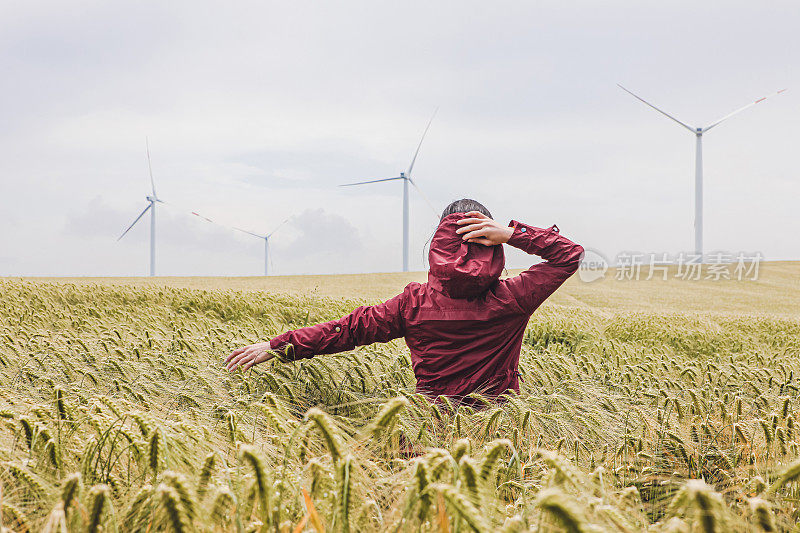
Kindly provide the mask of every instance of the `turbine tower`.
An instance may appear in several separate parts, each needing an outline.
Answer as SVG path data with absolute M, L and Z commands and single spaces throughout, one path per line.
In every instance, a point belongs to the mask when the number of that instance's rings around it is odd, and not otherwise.
M 146 147 L 148 166 L 150 177 L 152 194 L 145 197 L 148 205 L 136 218 L 120 236 L 117 241 L 121 240 L 136 223 L 150 210 L 151 217 L 150 236 L 150 277 L 155 276 L 155 248 L 156 226 L 156 203 L 164 203 L 157 196 L 154 184 L 149 148 L 149 142 L 146 137 Z
M 269 240 L 272 235 L 276 232 L 292 218 L 290 217 L 285 220 L 279 225 L 271 232 L 265 235 L 259 234 L 246 230 L 236 227 L 232 228 L 239 231 L 253 236 L 264 240 L 265 253 L 264 266 L 264 275 L 269 277 Z
M 399 176 L 394 177 L 377 179 L 340 185 L 341 187 L 355 186 L 388 181 L 403 180 L 403 204 L 402 208 L 403 216 L 403 272 L 409 271 L 409 183 L 416 189 L 437 216 L 438 214 L 430 201 L 417 185 L 411 176 L 413 168 L 426 134 L 438 110 L 438 107 L 434 112 L 425 129 L 409 167 L 406 172 L 400 172 Z
M 619 84 L 620 88 L 640 101 L 684 127 L 696 136 L 695 185 L 695 216 L 694 220 L 695 246 L 695 252 L 702 260 L 703 252 L 703 178 L 702 145 L 703 134 L 727 119 L 769 98 L 786 91 L 782 89 L 770 95 L 758 99 L 726 115 L 705 127 L 692 127 L 663 111 Z

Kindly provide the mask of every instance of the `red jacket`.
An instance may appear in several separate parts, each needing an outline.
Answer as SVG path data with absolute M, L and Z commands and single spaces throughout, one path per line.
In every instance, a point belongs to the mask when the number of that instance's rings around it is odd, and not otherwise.
M 463 212 L 446 216 L 434 234 L 429 253 L 430 270 L 427 283 L 410 283 L 401 294 L 381 304 L 360 307 L 341 319 L 284 333 L 270 340 L 271 349 L 284 351 L 290 343 L 293 347 L 293 358 L 298 359 L 350 350 L 357 346 L 404 337 L 410 351 L 418 391 L 433 397 L 444 395 L 460 399 L 474 391 L 495 397 L 510 389 L 519 390 L 517 371 L 523 335 L 531 314 L 578 269 L 584 248 L 560 235 L 556 226 L 549 229 L 536 228 L 514 221 L 509 224 L 514 230 L 508 244 L 546 260 L 511 278 L 498 280 L 505 265 L 503 247 L 466 243 L 455 232 L 458 220 L 467 216 Z

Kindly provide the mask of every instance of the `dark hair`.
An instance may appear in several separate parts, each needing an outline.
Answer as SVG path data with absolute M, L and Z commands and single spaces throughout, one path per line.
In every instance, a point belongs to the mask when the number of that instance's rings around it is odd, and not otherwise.
M 489 210 L 483 204 L 471 199 L 461 199 L 453 202 L 446 207 L 442 213 L 440 221 L 450 214 L 459 213 L 464 213 L 472 211 L 477 211 L 491 218 L 493 218 Z

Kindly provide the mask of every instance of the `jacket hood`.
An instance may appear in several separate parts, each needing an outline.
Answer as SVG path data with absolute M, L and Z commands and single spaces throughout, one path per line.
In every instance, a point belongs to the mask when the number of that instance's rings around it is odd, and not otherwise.
M 489 246 L 464 242 L 461 235 L 455 232 L 460 227 L 456 222 L 468 217 L 464 212 L 447 215 L 440 223 L 432 239 L 429 254 L 429 285 L 452 298 L 469 298 L 481 295 L 493 286 L 498 280 L 505 264 L 503 246 Z

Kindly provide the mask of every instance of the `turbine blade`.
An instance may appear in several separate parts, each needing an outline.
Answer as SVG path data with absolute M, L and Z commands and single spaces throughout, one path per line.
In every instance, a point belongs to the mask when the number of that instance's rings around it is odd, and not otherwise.
M 266 235 L 266 239 L 270 237 L 288 222 L 293 217 L 288 217 L 276 227 L 271 232 Z
M 382 182 L 395 180 L 404 179 L 401 175 L 396 177 L 386 178 L 359 182 L 343 184 L 339 185 L 340 187 L 353 186 L 367 184 Z
M 693 133 L 697 133 L 696 129 L 691 127 L 674 117 L 638 96 L 621 85 L 617 84 L 620 88 L 648 106 L 681 125 Z
M 263 239 L 269 236 L 259 234 L 240 228 L 231 226 L 230 228 L 262 239 Z
M 437 106 L 426 127 L 417 148 L 407 172 L 407 176 L 410 177 L 417 157 L 425 137 L 430 126 L 438 111 L 438 106 Z
M 151 186 L 154 199 L 158 197 L 157 196 L 154 184 L 154 179 L 152 170 L 150 153 L 149 148 L 149 141 L 146 136 L 146 147 L 149 173 L 151 181 Z
M 255 233 L 244 229 L 219 222 L 195 211 L 186 208 L 164 200 L 156 199 L 156 201 L 179 211 L 184 214 L 194 216 L 214 225 L 224 228 L 238 231 L 263 239 L 268 236 L 261 234 Z
M 201 214 L 194 211 L 189 211 L 189 214 L 193 215 L 206 221 L 213 224 L 219 225 L 218 223 L 211 219 Z
M 169 202 L 159 199 L 155 199 L 156 202 L 161 203 L 179 211 L 184 214 L 188 214 L 202 219 L 210 223 L 221 226 L 226 226 L 223 224 L 221 224 L 197 212 L 175 204 L 171 202 Z
M 409 179 L 409 181 L 417 191 L 422 197 L 431 209 L 434 215 L 438 218 L 440 217 L 440 213 L 438 213 L 436 209 L 432 203 L 421 189 L 417 185 L 413 180 Z
M 153 205 L 152 203 L 148 203 L 148 205 L 136 218 L 120 236 L 117 240 L 117 241 L 121 240 L 124 236 L 144 215 L 152 206 Z
M 710 125 L 703 129 L 704 132 L 714 127 L 722 122 L 747 109 L 772 97 L 780 94 L 787 89 L 781 89 L 774 93 L 756 100 L 728 114 L 714 122 Z

